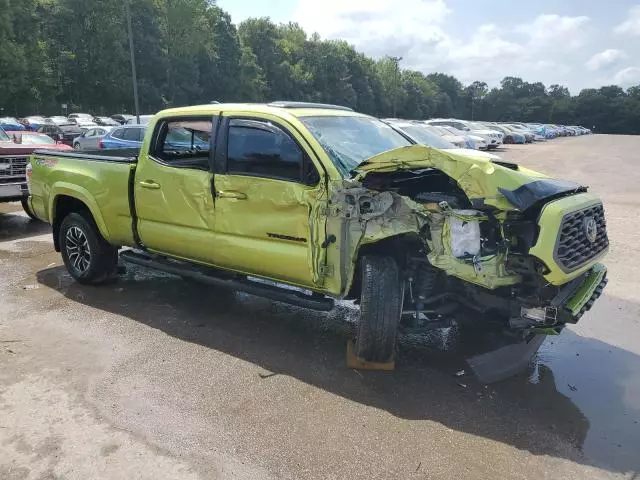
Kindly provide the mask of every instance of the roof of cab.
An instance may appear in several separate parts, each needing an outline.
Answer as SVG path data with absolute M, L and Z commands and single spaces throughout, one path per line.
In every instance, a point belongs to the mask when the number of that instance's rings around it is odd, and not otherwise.
M 274 114 L 281 117 L 291 116 L 296 117 L 319 116 L 367 116 L 344 107 L 322 104 L 316 104 L 300 102 L 274 102 L 269 104 L 247 103 L 217 103 L 175 108 L 163 110 L 157 114 L 163 117 L 167 117 L 176 115 L 197 115 L 201 114 L 206 115 L 219 112 L 250 112 L 270 114 Z

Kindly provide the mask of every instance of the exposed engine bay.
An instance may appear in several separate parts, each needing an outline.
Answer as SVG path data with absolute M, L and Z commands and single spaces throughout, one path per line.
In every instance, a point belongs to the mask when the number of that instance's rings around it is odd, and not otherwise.
M 571 319 L 562 318 L 552 303 L 567 288 L 550 285 L 543 277 L 546 266 L 528 252 L 538 237 L 537 220 L 545 201 L 530 201 L 527 210 L 514 209 L 507 211 L 469 199 L 456 181 L 437 168 L 401 169 L 391 172 L 371 172 L 358 184 L 340 191 L 331 203 L 343 205 L 340 214 L 349 224 L 348 231 L 360 234 L 356 242 L 364 244 L 378 232 L 390 228 L 401 234 L 388 244 L 388 252 L 396 257 L 404 275 L 405 295 L 403 314 L 404 325 L 410 328 L 441 327 L 462 322 L 494 328 L 509 329 L 525 333 L 534 331 L 557 332 Z

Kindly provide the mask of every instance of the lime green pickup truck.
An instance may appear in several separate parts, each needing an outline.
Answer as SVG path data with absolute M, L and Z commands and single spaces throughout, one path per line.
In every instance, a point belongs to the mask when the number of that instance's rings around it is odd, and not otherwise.
M 600 262 L 609 246 L 602 202 L 581 185 L 548 177 L 514 164 L 417 145 L 390 125 L 343 107 L 289 102 L 265 104 L 215 104 L 165 110 L 153 117 L 139 152 L 104 151 L 83 153 L 35 152 L 30 162 L 30 206 L 36 216 L 52 225 L 54 243 L 72 277 L 80 283 L 96 284 L 115 274 L 118 259 L 309 308 L 329 311 L 336 299 L 355 299 L 360 306 L 360 319 L 353 353 L 363 361 L 385 363 L 393 359 L 398 329 L 428 329 L 453 324 L 478 330 L 498 328 L 525 343 L 576 322 L 600 295 L 606 283 L 606 269 Z

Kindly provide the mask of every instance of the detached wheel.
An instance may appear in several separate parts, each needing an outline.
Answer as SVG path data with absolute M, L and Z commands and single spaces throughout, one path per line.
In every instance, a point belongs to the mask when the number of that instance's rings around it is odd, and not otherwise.
M 401 317 L 403 302 L 403 284 L 396 261 L 391 257 L 384 256 L 366 255 L 361 258 L 361 286 L 360 317 L 355 348 L 356 356 L 366 361 L 383 363 L 392 361 L 394 357 L 398 325 Z
M 108 244 L 101 234 L 92 218 L 88 218 L 78 213 L 71 213 L 63 219 L 59 233 L 59 243 L 63 260 L 67 269 L 72 277 L 80 284 L 99 284 L 115 273 L 118 259 L 117 249 Z
M 25 212 L 28 216 L 30 218 L 33 220 L 39 220 L 35 215 L 30 206 L 28 202 L 28 198 L 23 198 L 21 201 L 22 207 Z

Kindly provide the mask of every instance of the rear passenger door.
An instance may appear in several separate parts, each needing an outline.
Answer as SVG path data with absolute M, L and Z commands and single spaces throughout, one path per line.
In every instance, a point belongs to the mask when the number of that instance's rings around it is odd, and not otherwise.
M 134 189 L 139 235 L 144 245 L 153 251 L 208 264 L 215 264 L 216 253 L 213 240 L 214 232 L 214 204 L 211 186 L 212 174 L 210 169 L 212 148 L 215 144 L 214 138 L 218 118 L 189 116 L 161 119 L 155 125 L 146 157 L 142 157 L 137 166 Z M 145 130 L 138 128 L 132 130 Z
M 321 282 L 319 268 L 321 264 L 319 246 L 324 237 L 324 224 L 319 213 L 326 191 L 318 166 L 314 165 L 313 153 L 305 144 L 301 136 L 289 125 L 267 115 L 246 114 L 223 114 L 222 133 L 216 152 L 214 184 L 215 190 L 215 241 L 216 262 L 220 265 L 234 270 L 305 286 L 318 286 Z

